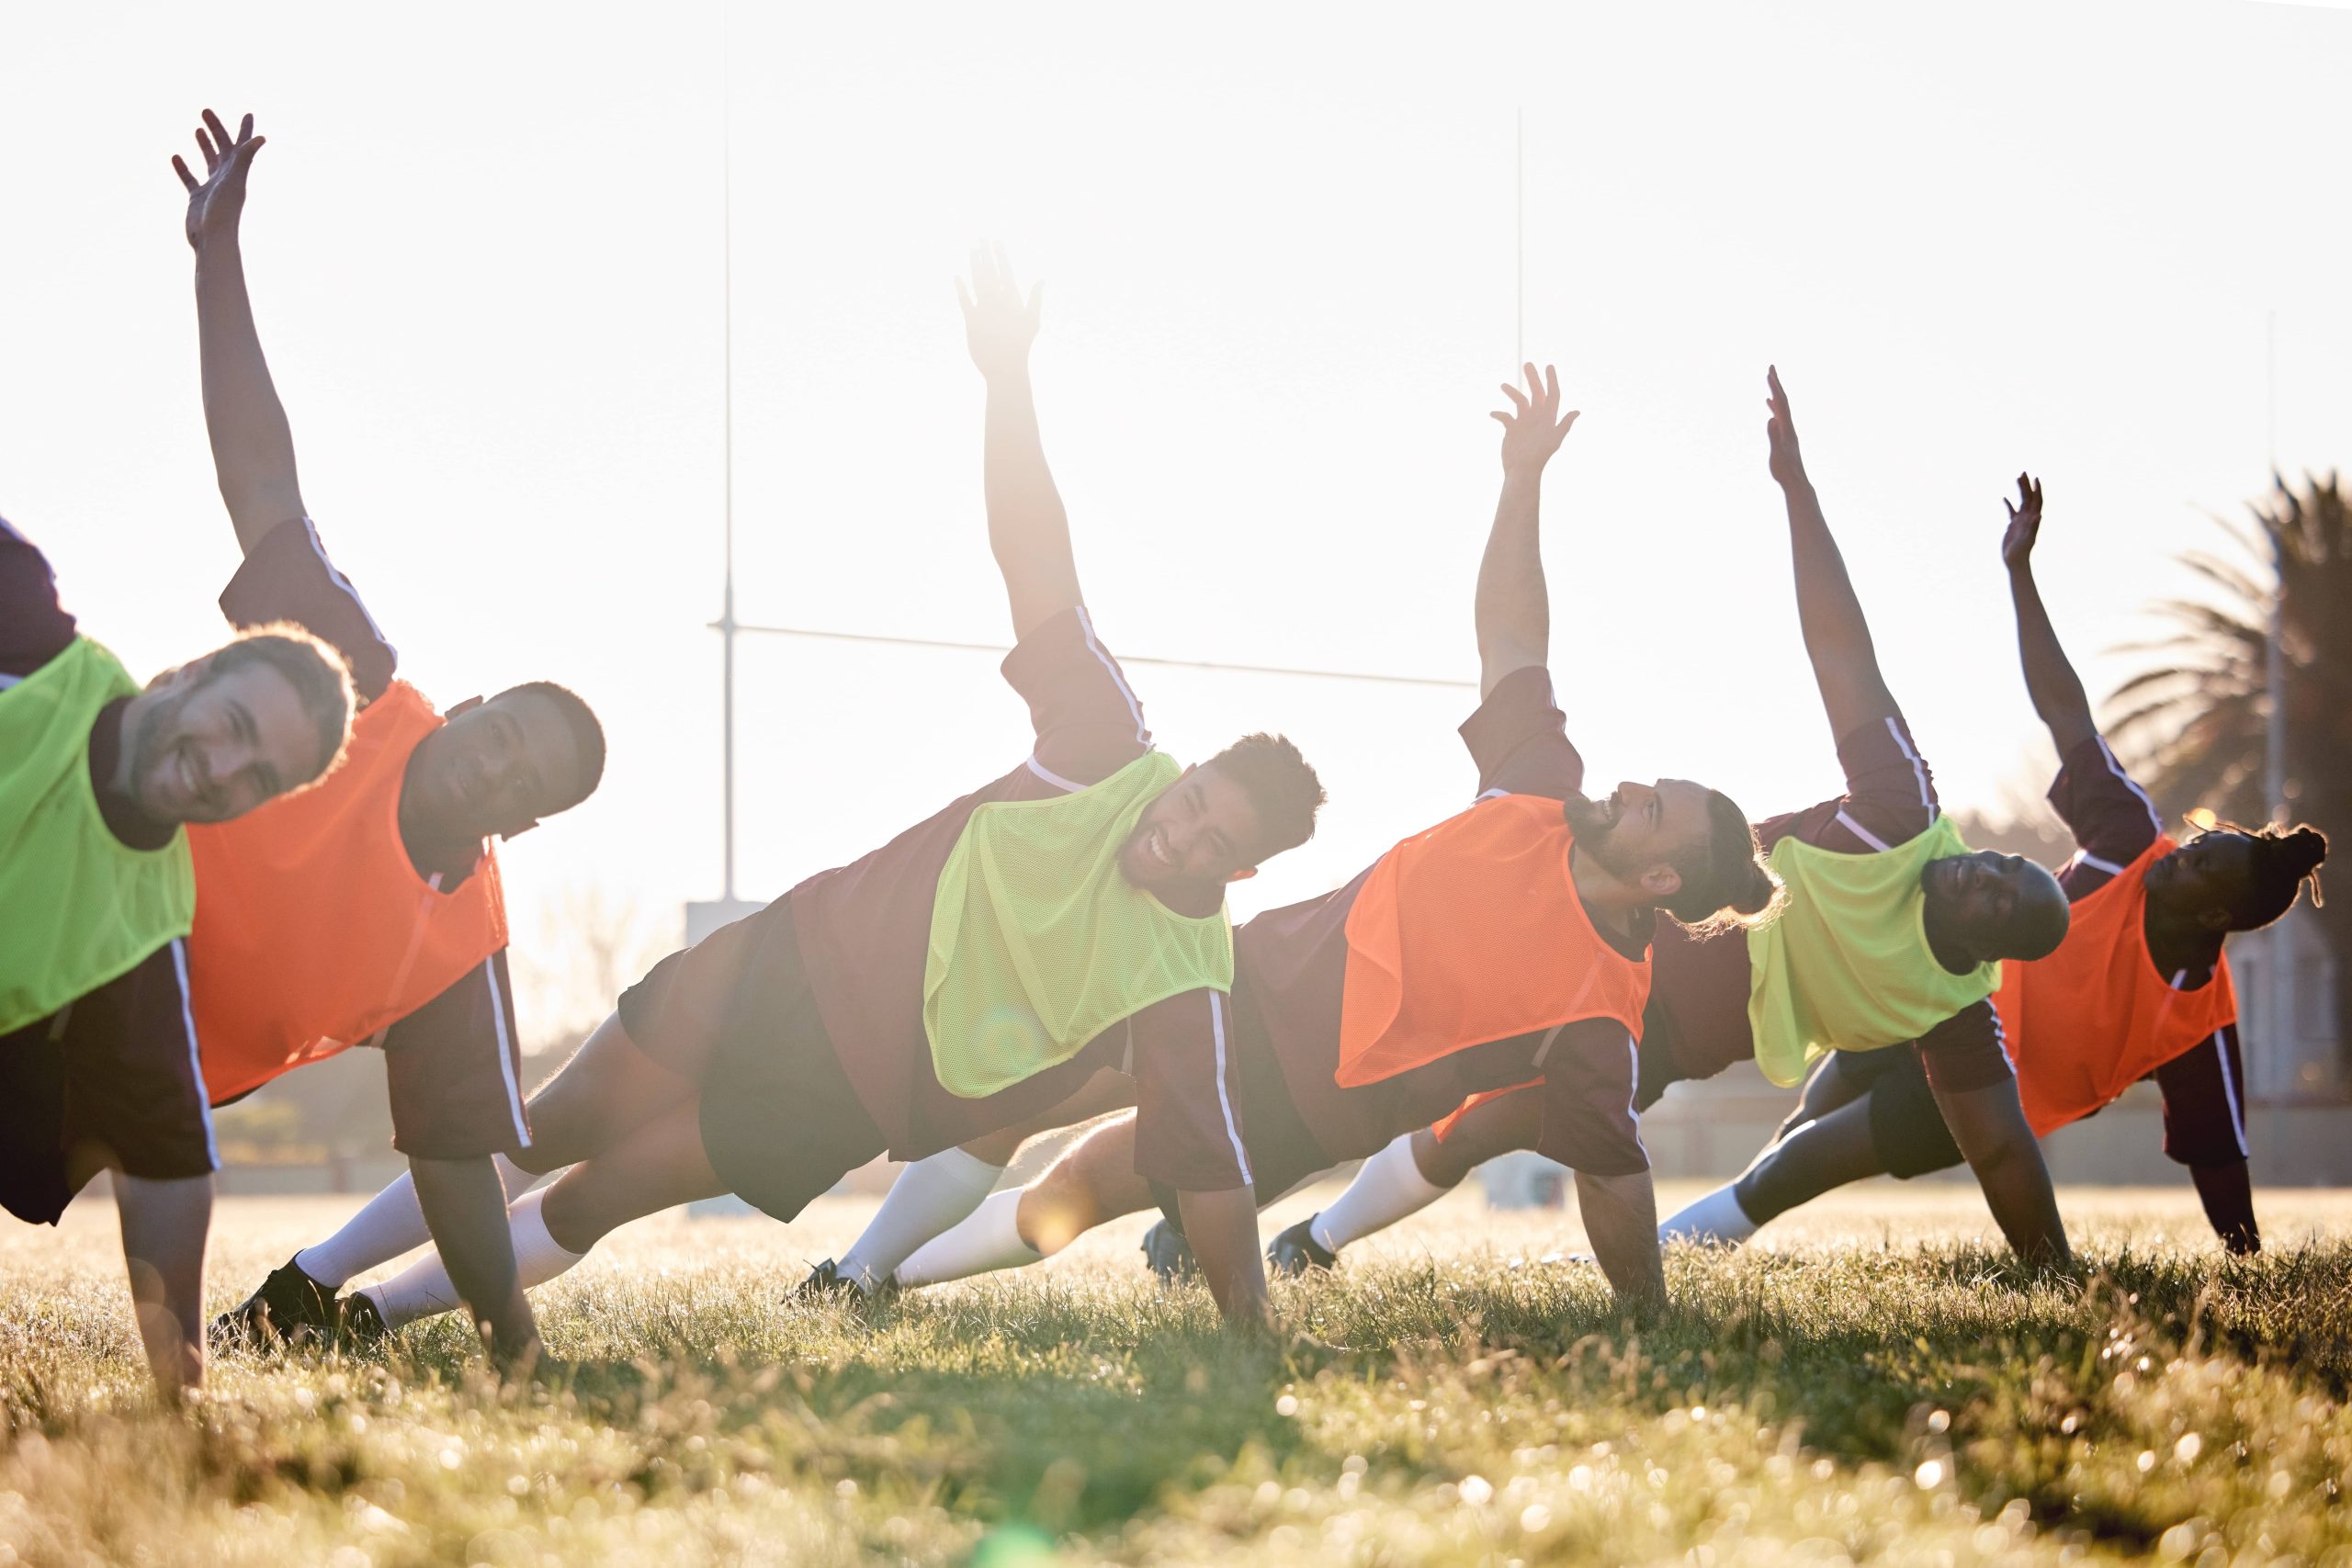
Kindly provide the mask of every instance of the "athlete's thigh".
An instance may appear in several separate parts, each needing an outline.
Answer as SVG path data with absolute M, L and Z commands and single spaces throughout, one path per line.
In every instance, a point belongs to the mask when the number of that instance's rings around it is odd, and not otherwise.
M 542 1213 L 551 1235 L 570 1250 L 579 1251 L 622 1224 L 684 1203 L 724 1193 L 725 1186 L 709 1163 L 701 1138 L 698 1103 L 691 1100 L 632 1127 L 592 1157 L 571 1167 L 548 1189 Z
M 1870 1093 L 1871 1082 L 1864 1075 L 1849 1070 L 1848 1054 L 1835 1051 L 1826 1053 L 1804 1083 L 1798 1103 L 1782 1123 L 1775 1141 L 1808 1122 L 1817 1119 Z
M 1751 1218 L 1760 1223 L 1842 1186 L 1888 1171 L 1879 1148 L 1879 1133 L 1870 1095 L 1815 1115 L 1768 1151 L 1739 1181 L 1740 1201 Z
M 1425 1178 L 1437 1185 L 1451 1186 L 1464 1178 L 1472 1168 L 1501 1155 L 1533 1147 L 1541 1135 L 1543 1096 L 1541 1091 L 1531 1087 L 1478 1103 L 1453 1122 L 1443 1140 L 1436 1138 L 1432 1129 L 1415 1134 L 1414 1154 Z
M 616 1012 L 601 1023 L 567 1064 L 532 1096 L 527 1105 L 532 1145 L 514 1158 L 523 1168 L 543 1172 L 596 1156 L 634 1128 L 683 1106 L 692 1109 L 698 1100 L 696 1084 L 648 1055 L 630 1039 Z
M 1149 1183 L 1135 1170 L 1136 1118 L 1132 1112 L 1109 1120 L 1078 1138 L 1049 1168 L 1040 1183 L 1067 1190 L 1083 1191 L 1095 1212 L 1096 1223 L 1155 1206 Z

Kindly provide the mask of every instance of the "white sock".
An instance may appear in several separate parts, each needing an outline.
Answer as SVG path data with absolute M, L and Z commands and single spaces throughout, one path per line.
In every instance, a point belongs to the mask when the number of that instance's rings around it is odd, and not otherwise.
M 1430 1183 L 1420 1172 L 1412 1152 L 1413 1134 L 1400 1135 L 1365 1160 L 1343 1194 L 1313 1219 L 1309 1233 L 1317 1244 L 1334 1253 L 1360 1238 L 1387 1227 L 1430 1205 L 1451 1190 Z
M 837 1266 L 840 1276 L 854 1280 L 868 1295 L 919 1247 L 970 1216 L 991 1191 L 1004 1169 L 953 1147 L 907 1166 L 898 1176 L 876 1213 Z
M 373 1300 L 387 1327 L 396 1329 L 427 1316 L 458 1309 L 463 1303 L 437 1253 L 430 1254 L 393 1278 L 358 1292 Z M 546 1190 L 528 1192 L 510 1208 L 509 1217 L 520 1283 L 526 1288 L 550 1280 L 578 1263 L 586 1254 L 571 1252 L 553 1240 L 541 1215 Z
M 1754 1235 L 1758 1226 L 1739 1203 L 1735 1184 L 1728 1184 L 1699 1199 L 1660 1224 L 1657 1235 L 1661 1244 L 1680 1240 L 1700 1245 L 1737 1246 Z
M 413 1177 L 405 1171 L 368 1203 L 331 1237 L 297 1254 L 295 1261 L 312 1280 L 331 1290 L 340 1290 L 351 1278 L 430 1243 L 431 1237 L 415 1194 Z M 509 1203 L 539 1179 L 500 1154 L 492 1158 Z
M 1023 1266 L 1039 1261 L 1043 1255 L 1020 1236 L 1017 1224 L 1018 1205 L 1027 1189 L 1012 1188 L 988 1198 L 963 1222 L 919 1248 L 895 1269 L 896 1282 L 905 1287 L 938 1284 L 997 1269 Z

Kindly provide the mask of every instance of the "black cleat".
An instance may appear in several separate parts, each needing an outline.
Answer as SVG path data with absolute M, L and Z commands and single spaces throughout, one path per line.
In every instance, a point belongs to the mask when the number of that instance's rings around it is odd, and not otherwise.
M 1268 1247 L 1266 1258 L 1271 1271 L 1278 1276 L 1295 1277 L 1311 1269 L 1329 1270 L 1336 1266 L 1337 1255 L 1316 1241 L 1311 1230 L 1314 1215 L 1278 1233 Z
M 256 1291 L 237 1307 L 212 1321 L 209 1336 L 217 1345 L 243 1344 L 259 1349 L 299 1344 L 333 1331 L 338 1316 L 334 1291 L 309 1277 L 293 1259 L 271 1272 Z
M 830 1301 L 854 1304 L 896 1293 L 896 1281 L 886 1281 L 869 1294 L 854 1276 L 842 1275 L 835 1259 L 828 1258 L 814 1266 L 809 1274 L 792 1292 L 790 1301 L 804 1303 Z
M 1163 1217 L 1148 1231 L 1140 1246 L 1149 1268 L 1164 1286 L 1198 1276 L 1199 1269 L 1187 1238 Z
M 368 1348 L 379 1345 L 390 1333 L 375 1301 L 365 1293 L 354 1293 L 341 1298 L 335 1304 L 335 1318 L 332 1333 L 332 1343 L 339 1349 Z

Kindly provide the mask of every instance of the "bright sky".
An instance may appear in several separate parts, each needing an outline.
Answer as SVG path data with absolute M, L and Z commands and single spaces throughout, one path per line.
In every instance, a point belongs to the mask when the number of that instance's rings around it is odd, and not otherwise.
M 575 686 L 604 716 L 613 755 L 599 795 L 504 852 L 522 932 L 570 891 L 597 886 L 660 911 L 718 892 L 722 466 L 721 123 L 732 90 L 739 614 L 752 620 L 983 642 L 1009 634 L 980 511 L 980 383 L 965 358 L 951 283 L 974 238 L 995 237 L 1048 290 L 1035 380 L 1090 601 L 1107 642 L 1126 653 L 1475 678 L 1470 589 L 1498 476 L 1489 410 L 1514 355 L 1513 117 L 1525 120 L 1525 344 L 1584 412 L 1546 488 L 1555 671 L 1597 779 L 1681 773 L 1723 785 L 1759 816 L 1829 792 L 1835 761 L 1797 639 L 1781 504 L 1764 469 L 1762 367 L 1776 360 L 1895 689 L 1951 802 L 1992 806 L 2040 784 L 1996 547 L 2011 476 L 2030 465 L 2048 480 L 2044 590 L 2096 692 L 2132 668 L 2101 651 L 2147 630 L 2141 605 L 2186 581 L 2166 558 L 2261 489 L 2267 470 L 2266 321 L 2277 313 L 2276 457 L 2289 474 L 2352 460 L 2352 304 L 2341 85 L 2352 72 L 2352 13 L 2261 5 L 1496 6 L 1401 25 L 1362 8 L 640 7 L 415 5 L 383 10 L 40 6 L 12 17 L 0 85 L 17 147 L 0 283 L 0 509 L 51 552 L 70 606 L 143 674 L 219 640 L 214 597 L 236 559 L 203 439 L 181 189 L 167 167 L 207 104 L 266 133 L 246 218 L 248 271 L 316 518 L 425 691 L 445 702 L 542 675 Z M 984 656 L 752 638 L 740 685 L 741 887 L 758 897 L 865 851 L 1025 754 L 1023 715 Z M 1463 692 L 1136 671 L 1154 728 L 1181 758 L 1262 727 L 1299 739 L 1332 791 L 1322 833 L 1236 897 L 1237 914 L 1321 891 L 1467 798 Z

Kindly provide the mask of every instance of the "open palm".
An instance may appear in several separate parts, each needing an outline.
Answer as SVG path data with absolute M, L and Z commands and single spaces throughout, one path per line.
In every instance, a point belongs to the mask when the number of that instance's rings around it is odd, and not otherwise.
M 967 328 L 967 346 L 976 366 L 988 378 L 1023 369 L 1039 327 L 1042 284 L 1034 286 L 1024 299 L 1001 247 L 975 248 L 972 259 L 972 276 L 968 285 L 959 280 L 958 293 Z
M 173 157 L 173 167 L 190 194 L 185 227 L 189 244 L 199 248 L 208 238 L 234 234 L 242 213 L 247 177 L 254 155 L 266 143 L 266 139 L 254 134 L 253 116 L 245 115 L 233 140 L 215 113 L 208 108 L 202 112 L 203 125 L 194 133 L 206 166 L 206 177 L 199 183 L 181 156 Z
M 1559 414 L 1560 394 L 1555 367 L 1547 366 L 1540 377 L 1533 363 L 1522 367 L 1527 387 L 1525 393 L 1508 382 L 1500 388 L 1513 406 L 1511 412 L 1494 411 L 1490 416 L 1505 426 L 1500 454 L 1506 471 L 1541 470 L 1562 444 L 1566 434 L 1579 415 L 1579 410 Z

